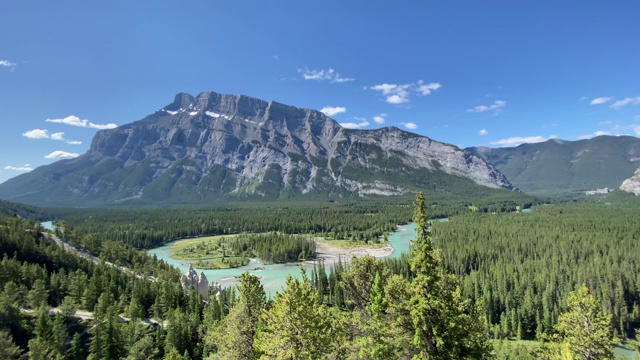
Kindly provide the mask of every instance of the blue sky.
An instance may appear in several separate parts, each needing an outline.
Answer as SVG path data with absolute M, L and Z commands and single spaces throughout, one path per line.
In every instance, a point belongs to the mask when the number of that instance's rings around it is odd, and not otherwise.
M 636 1 L 408 1 L 404 2 L 360 1 L 109 1 L 101 2 L 59 1 L 0 1 L 0 182 L 36 167 L 86 152 L 96 130 L 136 121 L 170 103 L 177 92 L 196 94 L 205 91 L 247 95 L 305 108 L 321 109 L 345 126 L 367 129 L 395 126 L 458 146 L 509 146 L 553 138 L 576 140 L 602 134 L 640 134 L 640 3 Z

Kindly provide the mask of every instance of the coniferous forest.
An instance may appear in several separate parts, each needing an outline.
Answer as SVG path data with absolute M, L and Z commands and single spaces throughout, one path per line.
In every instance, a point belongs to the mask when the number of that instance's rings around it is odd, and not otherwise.
M 473 207 L 474 203 L 444 204 L 430 202 L 428 194 L 405 204 L 364 203 L 281 207 L 267 212 L 262 208 L 125 210 L 88 210 L 83 221 L 80 212 L 47 210 L 57 218 L 58 230 L 46 233 L 35 220 L 0 214 L 0 352 L 7 359 L 442 359 L 609 359 L 615 343 L 636 344 L 636 329 L 640 328 L 640 231 L 636 223 L 640 213 L 637 199 L 613 196 L 608 203 L 595 202 L 536 205 L 530 213 L 515 212 L 517 203 Z M 217 233 L 279 231 L 283 236 L 242 236 L 233 243 L 239 252 L 250 248 L 265 255 L 294 234 L 320 234 L 338 239 L 372 240 L 390 233 L 397 224 L 409 221 L 416 222 L 416 237 L 410 254 L 394 259 L 360 258 L 326 267 L 321 263 L 300 278 L 290 277 L 277 295 L 268 297 L 257 277 L 246 273 L 240 277 L 238 286 L 215 293 L 205 303 L 196 291 L 184 291 L 178 281 L 179 271 L 139 250 L 178 237 Z M 63 249 L 56 241 L 59 237 L 76 246 L 76 250 Z M 293 257 L 300 257 L 300 249 L 279 246 Z M 448 222 L 429 222 L 437 217 L 450 217 Z M 140 232 L 130 234 L 139 225 Z M 304 248 L 304 254 L 316 249 Z M 184 234 L 191 225 L 195 230 Z

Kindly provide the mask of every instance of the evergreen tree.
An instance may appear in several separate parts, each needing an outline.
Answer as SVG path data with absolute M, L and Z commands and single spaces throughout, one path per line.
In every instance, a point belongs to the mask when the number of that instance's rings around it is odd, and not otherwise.
M 267 311 L 263 312 L 263 319 L 264 327 L 258 335 L 257 344 L 259 350 L 263 352 L 265 359 L 318 359 L 323 358 L 333 350 L 334 342 L 338 337 L 332 330 L 332 318 L 324 306 L 319 303 L 317 293 L 312 287 L 306 273 L 302 269 L 302 280 L 297 279 L 290 275 L 286 278 L 286 286 L 283 291 L 277 293 L 272 308 Z
M 11 335 L 8 331 L 4 330 L 0 330 L 0 354 L 2 354 L 3 359 L 10 360 L 22 360 L 27 357 L 22 353 L 24 352 L 20 347 L 16 346 Z
M 455 276 L 447 274 L 441 264 L 440 255 L 433 247 L 430 235 L 429 223 L 425 211 L 425 201 L 423 193 L 419 193 L 414 204 L 414 213 L 413 220 L 416 224 L 416 238 L 411 253 L 410 265 L 415 277 L 411 284 L 412 293 L 410 301 L 410 311 L 414 329 L 413 342 L 419 352 L 413 359 L 480 359 L 490 357 L 491 353 L 491 348 L 486 337 L 481 319 L 476 309 L 471 307 L 468 301 L 463 300 L 458 282 Z
M 568 307 L 567 312 L 561 314 L 555 327 L 562 339 L 563 347 L 571 353 L 573 359 L 582 359 L 586 360 L 603 359 L 615 359 L 612 351 L 614 344 L 613 337 L 611 331 L 612 314 L 605 314 L 599 306 L 594 296 L 589 291 L 584 283 L 577 291 L 570 293 L 567 301 Z
M 253 359 L 257 357 L 257 352 L 254 346 L 254 340 L 258 326 L 259 317 L 266 303 L 266 296 L 262 285 L 258 277 L 245 272 L 240 277 L 240 282 L 237 287 L 240 298 L 228 315 L 208 336 L 208 341 L 213 343 L 218 349 L 217 357 L 225 359 Z
M 394 357 L 395 350 L 394 346 L 390 343 L 388 335 L 388 325 L 386 319 L 387 301 L 385 297 L 383 283 L 379 272 L 376 272 L 372 289 L 370 295 L 370 299 L 368 309 L 371 316 L 370 320 L 365 326 L 364 330 L 366 335 L 360 342 L 361 348 L 359 354 L 360 357 L 366 359 L 373 359 L 386 360 Z

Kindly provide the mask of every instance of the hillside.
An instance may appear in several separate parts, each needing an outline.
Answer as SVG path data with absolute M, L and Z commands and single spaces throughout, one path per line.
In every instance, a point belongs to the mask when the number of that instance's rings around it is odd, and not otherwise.
M 629 136 L 600 136 L 588 140 L 570 141 L 555 139 L 540 143 L 526 144 L 510 148 L 497 148 L 477 147 L 465 149 L 485 160 L 506 176 L 511 182 L 525 193 L 538 194 L 575 194 L 606 187 L 612 189 L 618 188 L 625 179 L 631 177 L 640 164 L 640 139 Z
M 375 130 L 353 130 L 342 128 L 337 122 L 318 111 L 298 108 L 248 97 L 205 92 L 195 97 L 188 94 L 178 94 L 173 103 L 139 121 L 96 133 L 88 152 L 74 159 L 60 161 L 14 178 L 0 185 L 0 198 L 28 204 L 66 206 L 172 203 L 208 203 L 231 199 L 334 198 L 380 196 L 409 194 L 420 189 L 441 192 L 472 192 L 478 185 L 494 188 L 514 189 L 507 178 L 483 160 L 467 151 L 392 127 Z

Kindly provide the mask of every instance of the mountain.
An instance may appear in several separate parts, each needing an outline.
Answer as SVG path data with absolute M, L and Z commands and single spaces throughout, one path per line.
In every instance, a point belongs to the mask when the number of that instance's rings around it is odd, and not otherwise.
M 485 160 L 505 175 L 511 182 L 525 193 L 538 194 L 574 194 L 600 188 L 617 188 L 623 181 L 631 176 L 640 164 L 640 139 L 629 136 L 599 136 L 588 140 L 570 141 L 554 139 L 539 143 L 525 144 L 510 148 L 497 148 L 477 147 L 465 149 Z
M 640 195 L 640 168 L 638 168 L 632 176 L 624 181 L 620 186 L 620 190 L 632 193 L 636 195 Z
M 70 206 L 101 205 L 121 203 L 201 203 L 245 197 L 272 199 L 306 196 L 328 198 L 340 197 L 405 194 L 419 189 L 443 191 L 473 187 L 477 184 L 494 188 L 514 189 L 507 178 L 481 159 L 464 150 L 392 127 L 375 130 L 354 130 L 342 128 L 337 122 L 317 110 L 303 109 L 249 97 L 205 92 L 195 97 L 182 93 L 176 96 L 174 102 L 141 120 L 114 129 L 98 131 L 87 153 L 73 159 L 63 160 L 44 166 L 0 184 L 0 198 L 29 204 Z

